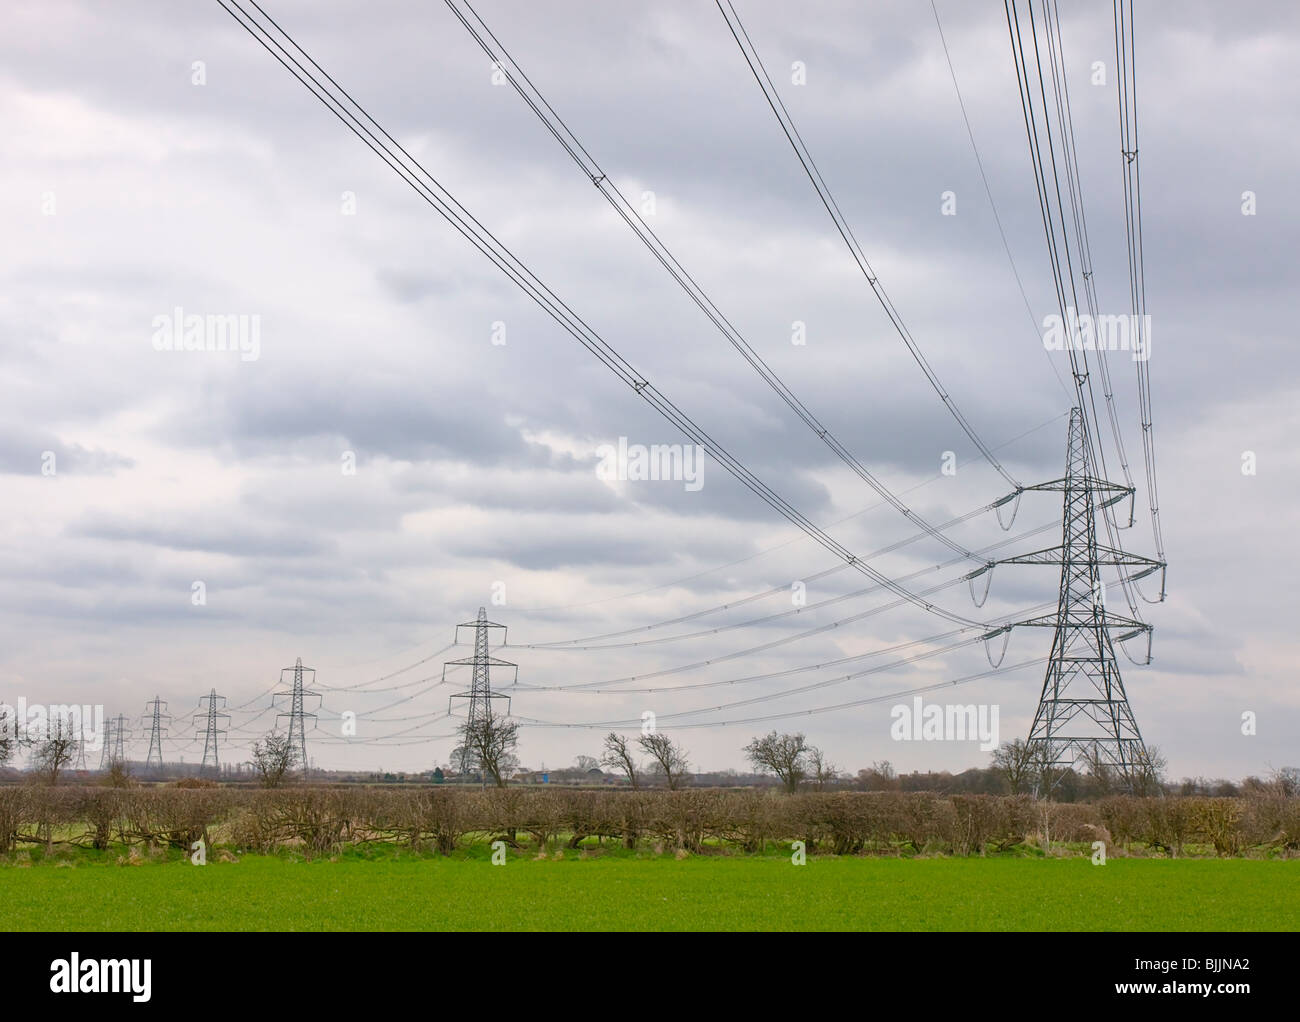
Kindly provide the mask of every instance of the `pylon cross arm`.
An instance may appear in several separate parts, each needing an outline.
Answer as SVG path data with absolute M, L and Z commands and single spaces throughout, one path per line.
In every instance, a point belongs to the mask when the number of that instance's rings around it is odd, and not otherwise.
M 1102 623 L 1107 629 L 1128 629 L 1135 633 L 1153 631 L 1153 626 L 1135 619 L 1107 613 Z M 1054 613 L 1011 623 L 1007 628 L 1022 627 L 1037 627 L 1056 628 L 1062 624 L 1058 614 Z M 1093 623 L 1090 619 L 1087 624 L 1090 628 Z M 1068 626 L 1074 622 L 1066 622 Z M 1081 623 L 1076 627 L 1084 627 Z
M 517 664 L 488 656 L 490 657 L 468 658 L 444 662 L 448 665 L 461 665 L 472 666 L 482 664 L 489 666 L 512 667 L 517 667 Z
M 1146 569 L 1141 576 L 1150 574 L 1165 567 L 1165 562 L 1126 551 L 1098 544 L 1096 562 L 1098 566 L 1117 567 L 1140 567 Z M 1035 564 L 1063 565 L 1069 560 L 1069 553 L 1063 545 L 1053 547 L 999 559 L 988 565 Z M 979 571 L 987 570 L 987 566 Z

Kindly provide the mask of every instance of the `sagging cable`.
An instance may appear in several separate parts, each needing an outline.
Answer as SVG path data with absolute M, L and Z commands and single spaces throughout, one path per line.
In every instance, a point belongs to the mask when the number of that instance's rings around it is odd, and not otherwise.
M 1135 575 L 1131 576 L 1129 580 L 1145 603 L 1152 604 L 1164 603 L 1166 597 L 1166 581 L 1167 565 L 1162 563 L 1157 566 L 1152 566 Z M 1161 573 L 1161 582 L 1159 596 L 1154 600 L 1146 597 L 1137 581 L 1154 573 L 1158 569 Z
M 1008 625 L 984 634 L 982 638 L 986 655 L 991 667 L 996 670 L 1000 667 L 1004 660 L 1008 649 L 1012 627 Z M 991 650 L 990 641 L 1000 635 L 1004 636 L 1000 652 L 995 662 Z
M 1024 491 L 1022 487 L 1018 487 L 1013 493 L 995 502 L 992 506 L 999 524 L 1003 531 L 1010 531 L 1018 514 L 1021 497 Z M 1008 503 L 1012 503 L 1011 518 L 1004 523 L 1001 508 Z
M 1152 663 L 1153 648 L 1152 643 L 1153 629 L 1148 627 L 1144 629 L 1136 629 L 1119 636 L 1115 640 L 1130 661 L 1137 666 L 1148 666 Z M 1125 645 L 1126 641 L 1145 632 L 1147 643 L 1147 647 L 1145 659 L 1140 661 L 1134 658 Z
M 992 576 L 995 562 L 989 562 L 984 566 L 963 577 L 968 581 L 972 602 L 976 608 L 982 608 L 987 600 L 991 587 Z M 977 597 L 975 581 L 981 575 L 986 576 L 985 582 L 982 593 Z

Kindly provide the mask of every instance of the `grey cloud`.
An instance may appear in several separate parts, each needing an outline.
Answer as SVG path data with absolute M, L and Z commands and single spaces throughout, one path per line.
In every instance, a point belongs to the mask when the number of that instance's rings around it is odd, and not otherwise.
M 245 520 L 221 520 L 208 515 L 183 516 L 182 521 L 139 522 L 93 513 L 72 526 L 73 534 L 80 536 L 154 546 L 175 550 L 250 556 L 269 554 L 289 557 L 319 555 L 331 551 L 333 544 L 305 537 L 289 529 L 268 530 L 256 523 Z
M 135 463 L 133 459 L 113 451 L 87 447 L 79 444 L 62 442 L 55 437 L 20 425 L 7 428 L 0 424 L 0 473 L 41 476 L 76 475 L 114 475 L 118 470 L 130 468 Z
M 5 675 L 96 687 L 134 705 L 163 685 L 254 697 L 299 650 L 340 683 L 378 675 L 431 653 L 505 581 L 511 636 L 553 638 L 644 626 L 804 578 L 835 562 L 710 462 L 700 494 L 669 484 L 606 488 L 583 451 L 603 442 L 680 443 L 682 439 L 537 309 L 332 119 L 215 5 L 181 6 L 160 21 L 153 2 L 20 4 L 0 48 L 0 92 L 15 140 L 0 327 L 7 428 L 0 431 L 9 538 L 0 540 Z M 1143 203 L 1162 500 L 1171 557 L 1171 604 L 1148 609 L 1157 629 L 1154 667 L 1123 667 L 1143 729 L 1170 754 L 1176 771 L 1246 773 L 1287 755 L 1297 709 L 1286 698 L 1294 582 L 1277 568 L 1293 543 L 1297 362 L 1292 342 L 1294 89 L 1300 14 L 1291 4 L 1193 2 L 1141 26 Z M 478 8 L 616 182 L 659 197 L 653 227 L 739 329 L 836 435 L 917 511 L 938 522 L 1007 492 L 930 390 L 834 233 L 712 5 L 677 2 L 638 6 L 487 0 Z M 1060 475 L 1067 404 L 1037 337 L 1053 296 L 1000 10 L 941 0 L 939 10 L 986 171 L 1032 310 L 1026 313 L 979 179 L 928 4 L 822 1 L 792 16 L 787 4 L 746 3 L 745 21 L 875 269 L 954 400 L 1022 482 Z M 914 529 L 879 503 L 730 350 L 508 89 L 493 88 L 485 59 L 441 5 L 280 2 L 272 13 L 497 234 L 650 379 L 776 490 L 860 553 L 890 545 Z M 1110 60 L 1108 12 L 1062 11 L 1092 244 L 1103 306 L 1126 302 L 1114 95 L 1082 77 L 1094 54 Z M 521 677 L 539 683 L 621 676 L 723 655 L 872 605 L 866 598 L 787 620 L 644 649 L 564 656 L 520 651 Z M 148 347 L 149 317 L 173 306 L 260 311 L 266 335 L 258 362 L 163 357 Z M 801 642 L 669 679 L 666 684 L 795 666 L 941 630 L 927 614 L 908 607 Z M 808 732 L 846 766 L 889 757 L 901 768 L 970 766 L 970 750 L 901 749 L 889 743 L 880 707 L 808 718 Z M 988 668 L 975 649 L 766 707 L 807 707 Z M 519 711 L 564 722 L 640 713 L 636 699 L 520 695 Z M 1110 363 L 1139 493 L 1139 525 L 1125 540 L 1148 550 L 1133 366 Z M 1006 719 L 1027 720 L 1043 678 L 1038 668 L 961 688 L 964 698 L 999 699 Z M 987 614 L 1052 599 L 1051 572 L 998 570 Z M 748 729 L 692 732 L 690 743 L 701 766 L 737 765 Z M 524 761 L 571 759 L 586 733 L 529 731 Z M 1251 747 L 1216 739 L 1248 703 L 1278 722 Z M 879 559 L 900 575 L 949 558 L 929 540 Z M 450 743 L 384 749 L 385 763 L 424 767 Z M 984 516 L 953 532 L 972 549 L 1007 538 Z M 790 603 L 782 593 L 704 619 L 730 624 Z M 1058 497 L 1028 497 L 1016 532 L 1060 513 Z M 188 583 L 202 571 L 213 597 L 201 614 L 188 603 Z M 710 705 L 710 695 L 664 692 L 666 710 Z M 842 574 L 812 586 L 817 599 L 858 585 Z M 39 479 L 39 451 L 58 452 L 60 480 Z M 956 478 L 933 479 L 948 449 L 964 463 Z M 34 196 L 58 190 L 58 217 L 40 217 Z M 786 86 L 791 61 L 807 63 L 808 86 Z M 1035 656 L 1045 636 L 1016 636 L 1016 651 Z M 963 585 L 942 593 L 944 605 L 970 609 Z M 1242 451 L 1260 454 L 1259 477 L 1240 474 Z M 359 194 L 357 216 L 339 216 L 341 191 Z M 1259 216 L 1239 215 L 1245 189 L 1259 194 Z M 958 193 L 958 216 L 939 215 L 945 189 Z M 807 323 L 808 345 L 790 345 L 791 321 Z M 189 84 L 195 59 L 207 62 L 208 85 Z M 357 476 L 340 474 L 342 451 L 357 453 Z M 507 345 L 490 343 L 495 321 L 508 325 Z M 373 763 L 375 747 L 337 753 Z

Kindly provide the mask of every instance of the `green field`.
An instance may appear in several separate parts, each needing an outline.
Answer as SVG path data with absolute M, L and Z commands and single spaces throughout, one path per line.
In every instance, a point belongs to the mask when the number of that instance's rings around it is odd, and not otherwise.
M 1300 861 L 1112 859 L 1102 867 L 1086 859 L 966 858 L 811 858 L 801 867 L 782 857 L 584 858 L 572 854 L 561 861 L 514 857 L 499 867 L 482 858 L 401 858 L 300 861 L 255 855 L 200 867 L 177 861 L 129 867 L 103 863 L 0 868 L 0 895 L 6 930 L 700 930 L 1295 930 L 1300 923 Z

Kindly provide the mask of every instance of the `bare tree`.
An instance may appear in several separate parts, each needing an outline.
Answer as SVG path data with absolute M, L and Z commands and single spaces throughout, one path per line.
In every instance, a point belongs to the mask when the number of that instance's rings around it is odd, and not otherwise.
M 1006 781 L 1010 794 L 1015 795 L 1027 793 L 1033 787 L 1033 753 L 1028 743 L 1021 739 L 1017 739 L 1004 743 L 992 753 L 992 766 Z
M 279 788 L 290 775 L 298 760 L 298 750 L 289 735 L 272 731 L 260 742 L 255 742 L 252 751 L 254 768 L 258 775 L 263 786 L 267 788 Z
M 18 743 L 18 734 L 16 716 L 10 707 L 5 706 L 5 712 L 0 714 L 0 767 L 5 766 L 17 751 Z
M 584 773 L 600 769 L 600 761 L 595 757 L 579 754 L 575 760 L 575 765 L 576 769 Z
M 888 760 L 874 762 L 871 767 L 859 770 L 856 782 L 859 788 L 869 791 L 884 791 L 897 790 L 900 785 L 896 771 Z
M 1091 778 L 1093 790 L 1099 795 L 1109 795 L 1115 790 L 1117 779 L 1117 771 L 1114 766 L 1107 758 L 1100 743 L 1095 742 L 1084 751 L 1081 758 L 1087 774 Z
M 1300 794 L 1300 768 L 1292 767 L 1283 767 L 1281 768 L 1271 768 L 1269 782 L 1277 793 L 1287 797 L 1292 797 Z
M 826 786 L 833 783 L 839 779 L 840 773 L 839 769 L 826 758 L 822 750 L 815 746 L 809 746 L 808 753 L 810 776 L 816 791 L 824 791 Z
M 1133 764 L 1131 778 L 1131 790 L 1134 795 L 1151 796 L 1164 794 L 1164 775 L 1167 768 L 1167 760 L 1158 746 L 1150 745 L 1146 747 L 1146 758 Z
M 107 786 L 114 788 L 123 788 L 130 787 L 133 782 L 129 764 L 124 760 L 115 759 L 111 761 L 102 782 Z
M 1065 775 L 1067 769 L 1056 765 L 1055 755 L 1049 743 L 1040 741 L 1032 744 L 1029 754 L 1029 777 L 1032 782 L 1032 793 L 1037 798 L 1050 799 L 1053 791 Z
M 794 792 L 807 774 L 806 760 L 809 750 L 803 733 L 780 735 L 774 730 L 765 736 L 754 738 L 744 749 L 746 756 L 757 771 L 775 773 L 787 792 Z
M 687 752 L 679 747 L 662 732 L 641 735 L 638 739 L 638 743 L 642 750 L 653 759 L 657 773 L 664 775 L 669 790 L 676 790 L 682 786 L 688 767 Z
M 461 745 L 478 764 L 483 772 L 484 778 L 491 777 L 496 787 L 505 787 L 510 770 L 518 764 L 513 752 L 518 740 L 518 724 L 506 718 L 485 714 L 463 722 L 458 729 Z
M 613 770 L 620 771 L 626 775 L 632 788 L 637 789 L 639 785 L 636 764 L 627 737 L 611 732 L 604 739 L 601 763 Z
M 455 746 L 451 753 L 448 769 L 453 776 L 467 776 L 473 773 L 478 767 L 473 752 L 461 741 Z
M 62 718 L 56 718 L 47 727 L 44 737 L 28 739 L 25 743 L 31 747 L 31 770 L 43 783 L 53 786 L 57 784 L 60 772 L 75 760 L 80 746 L 80 740 Z

